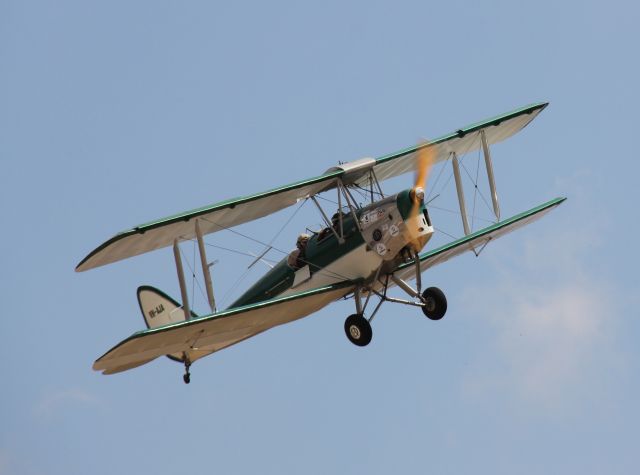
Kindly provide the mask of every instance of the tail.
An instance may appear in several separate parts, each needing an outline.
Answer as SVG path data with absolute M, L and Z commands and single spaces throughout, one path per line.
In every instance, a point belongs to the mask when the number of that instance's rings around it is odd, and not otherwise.
M 182 306 L 174 299 L 158 289 L 151 286 L 140 286 L 137 290 L 137 295 L 139 306 L 145 321 L 147 328 L 151 329 L 170 324 L 185 321 L 185 316 Z M 181 362 L 185 362 L 185 356 L 183 353 L 167 354 L 170 359 Z M 191 311 L 192 318 L 197 318 L 198 315 Z
M 169 324 L 184 321 L 185 317 L 182 307 L 178 302 L 163 292 L 151 286 L 140 286 L 137 291 L 138 302 L 146 324 L 149 329 L 155 328 Z M 198 315 L 191 311 L 192 318 L 197 318 Z

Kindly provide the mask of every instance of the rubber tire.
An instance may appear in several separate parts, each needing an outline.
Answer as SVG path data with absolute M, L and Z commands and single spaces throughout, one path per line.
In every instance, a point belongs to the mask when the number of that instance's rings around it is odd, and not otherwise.
M 447 301 L 444 293 L 438 287 L 428 287 L 422 294 L 422 298 L 427 304 L 421 308 L 425 316 L 434 321 L 439 320 L 444 317 L 447 310 Z
M 363 347 L 369 344 L 372 339 L 372 329 L 370 323 L 361 315 L 357 314 L 353 314 L 346 319 L 344 325 L 345 333 L 347 337 L 354 345 Z

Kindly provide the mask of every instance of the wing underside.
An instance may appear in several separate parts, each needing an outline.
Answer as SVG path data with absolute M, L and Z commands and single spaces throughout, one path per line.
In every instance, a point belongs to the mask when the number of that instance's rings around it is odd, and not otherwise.
M 487 227 L 435 249 L 420 254 L 421 268 L 422 272 L 430 268 L 468 251 L 479 250 L 488 243 L 502 236 L 527 225 L 537 220 L 566 200 L 564 197 L 560 197 Z M 398 277 L 405 279 L 415 276 L 414 263 L 408 263 L 399 267 L 394 273 Z
M 135 333 L 111 349 L 94 363 L 93 369 L 109 375 L 142 365 L 160 356 L 171 354 L 188 353 L 192 361 L 242 341 L 276 326 L 299 319 L 319 310 L 333 301 L 351 292 L 355 286 L 353 282 L 345 282 L 285 297 L 271 300 L 210 315 Z
M 530 123 L 548 104 L 544 103 L 530 105 L 496 117 L 468 126 L 424 144 L 419 145 L 376 159 L 373 169 L 378 180 L 384 180 L 407 173 L 412 173 L 416 168 L 416 162 L 419 151 L 426 147 L 435 147 L 434 163 L 446 160 L 454 153 L 459 156 L 479 150 L 481 146 L 481 133 L 484 133 L 488 145 L 496 144 L 514 135 Z M 369 177 L 362 177 L 357 182 L 361 185 L 365 184 Z
M 369 179 L 369 173 L 372 169 L 379 181 L 414 171 L 418 151 L 424 147 L 435 147 L 435 161 L 447 160 L 453 152 L 460 156 L 478 149 L 481 145 L 479 133 L 484 132 L 488 145 L 500 142 L 521 130 L 529 123 L 546 107 L 547 103 L 537 103 L 469 126 L 434 140 L 428 144 L 410 148 L 376 159 L 364 159 L 334 167 L 322 175 L 267 191 L 214 204 L 137 226 L 129 230 L 121 232 L 101 245 L 85 257 L 76 267 L 76 271 L 84 271 L 171 245 L 175 239 L 186 240 L 195 238 L 195 222 L 196 218 L 203 234 L 209 234 L 269 215 L 316 194 L 336 188 L 339 179 L 346 184 L 364 185 Z

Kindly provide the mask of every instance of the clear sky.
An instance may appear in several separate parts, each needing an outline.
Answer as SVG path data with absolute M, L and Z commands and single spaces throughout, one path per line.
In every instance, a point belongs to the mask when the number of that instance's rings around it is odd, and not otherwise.
M 0 474 L 227 473 L 488 473 L 637 473 L 640 387 L 638 248 L 638 62 L 637 1 L 329 2 L 0 1 L 0 208 L 3 218 L 0 246 L 2 313 L 0 320 Z M 120 230 L 166 215 L 320 174 L 338 162 L 385 154 L 537 100 L 552 103 L 527 129 L 492 150 L 504 217 L 561 195 L 570 199 L 543 220 L 491 244 L 479 258 L 467 255 L 425 273 L 423 280 L 446 291 L 450 310 L 441 322 L 431 322 L 414 309 L 385 304 L 373 323 L 374 341 L 365 349 L 350 345 L 341 328 L 354 303 L 343 301 L 299 322 L 273 330 L 195 364 L 191 386 L 181 383 L 182 367 L 165 359 L 110 378 L 91 371 L 93 359 L 144 325 L 134 296 L 138 284 L 151 284 L 179 297 L 170 249 L 77 275 L 73 267 L 92 249 Z M 235 288 L 245 287 L 265 269 L 256 267 L 236 286 L 251 259 L 221 251 L 211 253 L 217 296 L 230 302 Z M 306 206 L 276 241 L 281 249 L 292 249 L 296 233 L 319 222 L 318 214 Z M 269 242 L 294 210 L 242 227 L 243 231 Z M 255 243 L 218 233 L 209 242 L 249 252 L 262 251 Z M 444 217 L 435 226 L 460 236 L 460 225 Z M 411 176 L 387 183 L 390 193 L 410 185 Z M 196 286 L 195 310 L 205 309 Z M 441 203 L 453 209 L 455 202 L 443 195 Z

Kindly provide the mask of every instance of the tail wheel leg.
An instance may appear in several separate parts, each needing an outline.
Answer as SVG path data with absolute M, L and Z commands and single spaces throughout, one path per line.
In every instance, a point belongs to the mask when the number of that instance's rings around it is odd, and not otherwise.
M 188 358 L 185 358 L 184 364 L 185 368 L 185 373 L 183 376 L 183 380 L 185 384 L 189 384 L 190 382 L 190 369 L 191 363 Z

